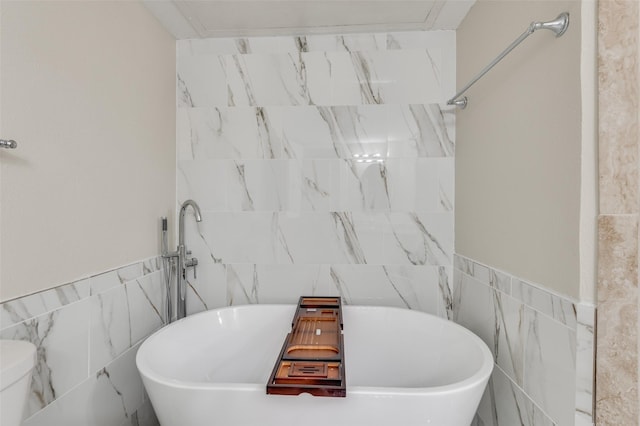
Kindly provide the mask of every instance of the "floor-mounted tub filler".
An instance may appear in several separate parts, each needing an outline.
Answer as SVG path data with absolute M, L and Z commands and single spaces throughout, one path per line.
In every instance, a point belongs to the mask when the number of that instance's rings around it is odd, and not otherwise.
M 400 425 L 469 426 L 493 368 L 493 357 L 484 342 L 470 331 L 454 323 L 425 313 L 400 308 L 356 306 L 342 306 L 344 361 L 346 368 L 346 397 L 325 397 L 308 395 L 274 395 L 266 393 L 266 386 L 283 342 L 291 330 L 296 305 L 250 305 L 218 309 L 197 314 L 171 324 L 148 338 L 138 350 L 137 365 L 161 426 L 303 425 L 312 426 Z

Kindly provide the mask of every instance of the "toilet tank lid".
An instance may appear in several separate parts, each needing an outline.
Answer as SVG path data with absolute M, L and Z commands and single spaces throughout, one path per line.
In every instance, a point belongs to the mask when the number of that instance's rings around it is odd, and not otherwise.
M 13 384 L 25 375 L 30 372 L 35 365 L 36 361 L 36 347 L 31 343 L 26 341 L 10 340 L 0 340 L 0 391 Z

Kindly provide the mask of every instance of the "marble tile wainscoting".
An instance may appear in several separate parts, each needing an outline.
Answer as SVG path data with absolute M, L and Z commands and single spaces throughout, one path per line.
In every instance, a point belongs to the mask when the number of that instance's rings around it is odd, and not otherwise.
M 24 426 L 49 426 L 54 425 L 77 426 L 157 426 L 158 422 L 146 394 L 135 364 L 137 350 L 144 339 L 165 324 L 164 317 L 166 298 L 160 258 L 152 258 L 61 286 L 0 304 L 0 338 L 32 341 L 37 347 L 38 361 L 34 371 L 25 417 Z
M 251 303 L 294 303 L 301 294 L 341 295 L 346 303 L 402 306 L 446 316 L 450 310 L 453 243 L 454 110 L 444 105 L 455 89 L 455 32 L 449 31 L 403 33 L 182 40 L 177 42 L 177 109 L 178 203 L 194 198 L 203 210 L 203 222 L 186 221 L 186 245 L 199 260 L 196 280 L 189 272 L 188 313 L 224 306 Z
M 483 339 L 492 351 L 495 359 L 494 371 L 479 407 L 474 426 L 510 426 L 514 425 L 533 426 L 587 426 L 593 424 L 594 337 L 595 308 L 549 292 L 539 286 L 455 254 L 454 273 L 453 320 L 471 330 Z

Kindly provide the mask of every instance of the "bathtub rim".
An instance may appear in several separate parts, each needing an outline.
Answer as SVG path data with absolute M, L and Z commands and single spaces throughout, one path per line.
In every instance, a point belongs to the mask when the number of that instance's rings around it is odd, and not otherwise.
M 472 375 L 462 380 L 447 385 L 424 387 L 350 386 L 347 381 L 347 394 L 372 395 L 405 395 L 424 396 L 432 394 L 443 395 L 462 392 L 473 388 L 488 380 L 494 368 L 494 358 L 486 344 L 481 338 L 468 329 L 450 320 L 425 312 L 407 308 L 372 305 L 344 305 L 343 309 L 373 310 L 378 309 L 408 311 L 416 314 L 428 316 L 432 319 L 457 329 L 468 336 L 480 349 L 483 358 L 479 369 Z M 218 312 L 230 310 L 247 309 L 254 307 L 286 307 L 293 310 L 296 305 L 292 304 L 245 304 L 218 308 L 200 312 L 186 317 L 163 327 L 152 334 L 141 344 L 136 355 L 136 366 L 143 379 L 148 379 L 161 385 L 188 390 L 197 390 L 253 392 L 258 391 L 266 393 L 266 383 L 248 383 L 226 382 L 207 383 L 173 379 L 168 379 L 146 365 L 140 366 L 147 342 L 154 340 L 168 328 L 200 316 L 214 315 Z

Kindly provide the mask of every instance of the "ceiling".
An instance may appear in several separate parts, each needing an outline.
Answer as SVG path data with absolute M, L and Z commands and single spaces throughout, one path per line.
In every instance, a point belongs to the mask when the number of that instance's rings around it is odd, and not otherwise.
M 142 0 L 145 5 L 168 30 L 178 39 L 221 37 L 234 37 L 363 32 L 416 30 L 455 30 L 476 0 L 196 0 Z

